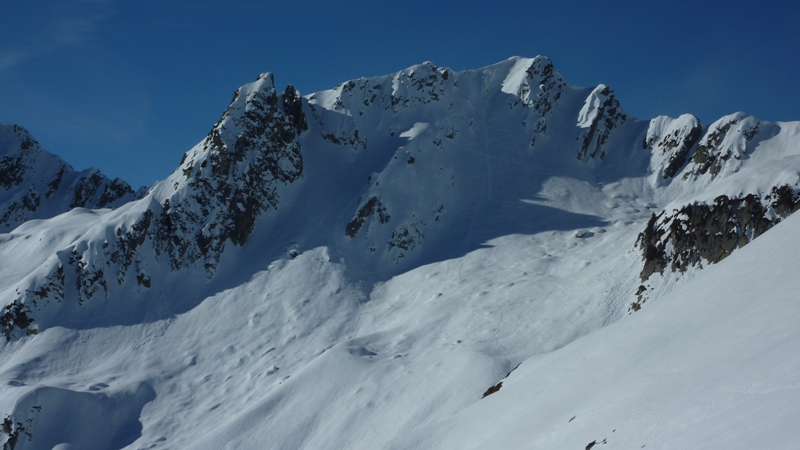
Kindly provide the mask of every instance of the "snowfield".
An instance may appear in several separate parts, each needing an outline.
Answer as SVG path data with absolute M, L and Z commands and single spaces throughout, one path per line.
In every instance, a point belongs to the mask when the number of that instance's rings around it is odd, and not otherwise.
M 9 449 L 403 449 L 796 448 L 800 382 L 795 273 L 800 266 L 800 218 L 789 216 L 800 207 L 800 123 L 767 123 L 740 112 L 706 125 L 690 114 L 642 121 L 627 115 L 607 85 L 588 88 L 568 84 L 547 57 L 511 59 L 486 68 L 458 73 L 427 62 L 387 76 L 349 81 L 330 90 L 302 96 L 290 86 L 280 91 L 268 72 L 242 88 L 207 137 L 186 153 L 178 168 L 163 181 L 106 209 L 43 210 L 0 236 L 0 421 L 0 440 Z M 7 140 L 4 154 L 17 155 L 16 141 Z M 7 192 L 29 189 L 14 177 Z
M 584 337 L 559 350 L 528 359 L 503 382 L 503 387 L 495 394 L 468 407 L 444 422 L 424 428 L 392 443 L 386 448 L 409 449 L 463 449 L 582 448 L 595 441 L 598 448 L 699 449 L 727 448 L 738 449 L 795 449 L 800 433 L 796 426 L 800 396 L 800 330 L 797 325 L 800 315 L 795 274 L 799 263 L 800 217 L 793 217 L 740 251 L 677 288 L 646 309 Z

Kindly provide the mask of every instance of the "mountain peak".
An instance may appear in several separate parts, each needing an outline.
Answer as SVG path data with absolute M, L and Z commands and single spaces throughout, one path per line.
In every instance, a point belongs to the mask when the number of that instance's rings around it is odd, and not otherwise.
M 25 128 L 14 124 L 0 124 L 0 231 L 9 231 L 25 221 L 52 217 L 76 207 L 95 208 L 114 208 L 136 198 L 134 192 L 126 182 L 118 178 L 111 181 L 97 169 L 93 168 L 78 172 L 62 159 L 44 150 Z

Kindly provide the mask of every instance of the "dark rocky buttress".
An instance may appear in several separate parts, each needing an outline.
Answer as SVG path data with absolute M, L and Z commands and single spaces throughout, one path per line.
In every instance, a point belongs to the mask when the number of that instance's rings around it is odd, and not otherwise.
M 653 214 L 645 229 L 638 237 L 637 244 L 642 253 L 644 264 L 640 276 L 643 282 L 656 272 L 662 273 L 666 270 L 684 272 L 688 267 L 703 263 L 717 263 L 729 255 L 736 249 L 745 245 L 800 208 L 800 196 L 792 186 L 782 185 L 773 188 L 771 192 L 762 199 L 752 193 L 741 197 L 718 196 L 711 205 L 696 202 L 682 207 L 669 214 L 664 211 L 657 215 Z

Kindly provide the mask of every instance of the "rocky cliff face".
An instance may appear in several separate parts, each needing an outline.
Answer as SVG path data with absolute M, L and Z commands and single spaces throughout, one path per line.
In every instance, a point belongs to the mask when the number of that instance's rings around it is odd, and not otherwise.
M 645 229 L 639 236 L 637 243 L 643 254 L 644 266 L 639 277 L 644 281 L 655 273 L 662 273 L 666 270 L 683 272 L 690 266 L 717 263 L 768 230 L 784 218 L 800 209 L 800 196 L 797 186 L 782 185 L 773 188 L 763 199 L 751 193 L 739 197 L 719 196 L 710 204 L 693 202 L 671 212 L 663 211 L 658 214 L 653 214 Z
M 703 134 L 703 128 L 698 119 L 690 113 L 674 119 L 664 116 L 652 119 L 644 143 L 644 148 L 650 150 L 655 154 L 664 158 L 665 162 L 661 177 L 665 179 L 673 178 L 685 165 L 689 155 Z
M 584 130 L 577 139 L 580 143 L 580 147 L 577 153 L 577 159 L 583 161 L 595 158 L 604 159 L 606 155 L 605 147 L 608 142 L 610 134 L 619 126 L 625 123 L 628 118 L 622 109 L 612 90 L 608 86 L 599 85 L 587 97 L 579 114 L 577 124 L 580 129 Z
M 716 263 L 753 240 L 799 208 L 800 181 L 796 172 L 778 169 L 771 161 L 792 153 L 797 143 L 791 140 L 778 146 L 760 150 L 761 146 L 780 133 L 781 125 L 763 122 L 743 112 L 723 117 L 704 129 L 697 118 L 688 114 L 676 119 L 661 117 L 652 120 L 644 144 L 645 148 L 651 149 L 663 168 L 658 184 L 706 198 L 683 203 L 673 200 L 673 205 L 652 216 L 636 243 L 642 253 L 643 265 L 640 277 L 643 282 L 656 273 L 684 272 L 690 267 Z
M 734 171 L 737 164 L 727 163 L 731 161 L 739 161 L 746 157 L 755 145 L 750 144 L 759 133 L 760 121 L 754 117 L 741 113 L 724 117 L 712 124 L 698 146 L 691 161 L 692 165 L 691 171 L 696 175 L 709 173 L 713 178 L 719 175 L 726 166 L 733 166 Z
M 296 181 L 303 175 L 303 163 L 298 136 L 308 128 L 299 93 L 289 85 L 281 95 L 276 92 L 271 74 L 263 74 L 254 82 L 237 90 L 231 104 L 206 138 L 186 155 L 178 168 L 168 179 L 154 187 L 146 197 L 119 214 L 120 219 L 117 223 L 98 224 L 95 229 L 68 247 L 59 250 L 38 268 L 39 276 L 17 291 L 17 298 L 6 307 L 0 319 L 5 337 L 9 339 L 14 329 L 29 329 L 44 307 L 75 301 L 79 306 L 96 299 L 108 299 L 111 293 L 119 292 L 128 280 L 133 280 L 140 289 L 148 289 L 160 272 L 201 266 L 209 278 L 213 275 L 226 244 L 243 245 L 252 231 L 256 218 L 265 211 L 279 208 L 281 187 Z M 92 188 L 76 190 L 76 195 L 86 195 Z M 76 183 L 78 187 L 92 183 L 90 179 Z
M 0 124 L 0 232 L 9 231 L 24 222 L 33 219 L 41 219 L 51 217 L 77 207 L 96 209 L 101 208 L 114 208 L 135 199 L 135 193 L 126 182 L 118 178 L 111 180 L 94 168 L 78 172 L 60 158 L 47 152 L 39 144 L 25 129 L 17 125 Z
M 156 218 L 156 239 L 163 243 L 158 248 L 170 256 L 172 270 L 191 265 L 202 259 L 209 275 L 212 275 L 227 242 L 242 246 L 252 231 L 256 218 L 266 210 L 279 208 L 280 202 L 280 186 L 296 182 L 303 174 L 303 160 L 298 136 L 308 128 L 300 95 L 291 85 L 281 94 L 276 93 L 272 74 L 267 73 L 237 91 L 231 104 L 203 142 L 186 154 L 179 167 L 171 177 L 154 190 L 154 197 L 164 208 Z

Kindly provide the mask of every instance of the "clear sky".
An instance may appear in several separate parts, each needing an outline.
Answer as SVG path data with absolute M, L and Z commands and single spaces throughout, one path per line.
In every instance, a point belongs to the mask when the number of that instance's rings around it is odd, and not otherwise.
M 692 112 L 706 125 L 723 115 L 742 110 L 769 121 L 800 120 L 800 3 L 796 1 L 520 1 L 430 1 L 280 0 L 274 1 L 220 0 L 0 0 L 0 122 L 16 123 L 29 129 L 45 148 L 63 157 L 78 170 L 94 165 L 111 177 L 120 176 L 136 186 L 165 178 L 177 165 L 183 153 L 204 137 L 227 106 L 235 89 L 265 71 L 273 72 L 279 88 L 291 83 L 304 94 L 333 87 L 348 79 L 388 74 L 427 60 L 456 70 L 475 69 L 515 56 L 548 55 L 569 83 L 590 86 L 605 83 L 615 90 L 626 112 L 643 119 Z

